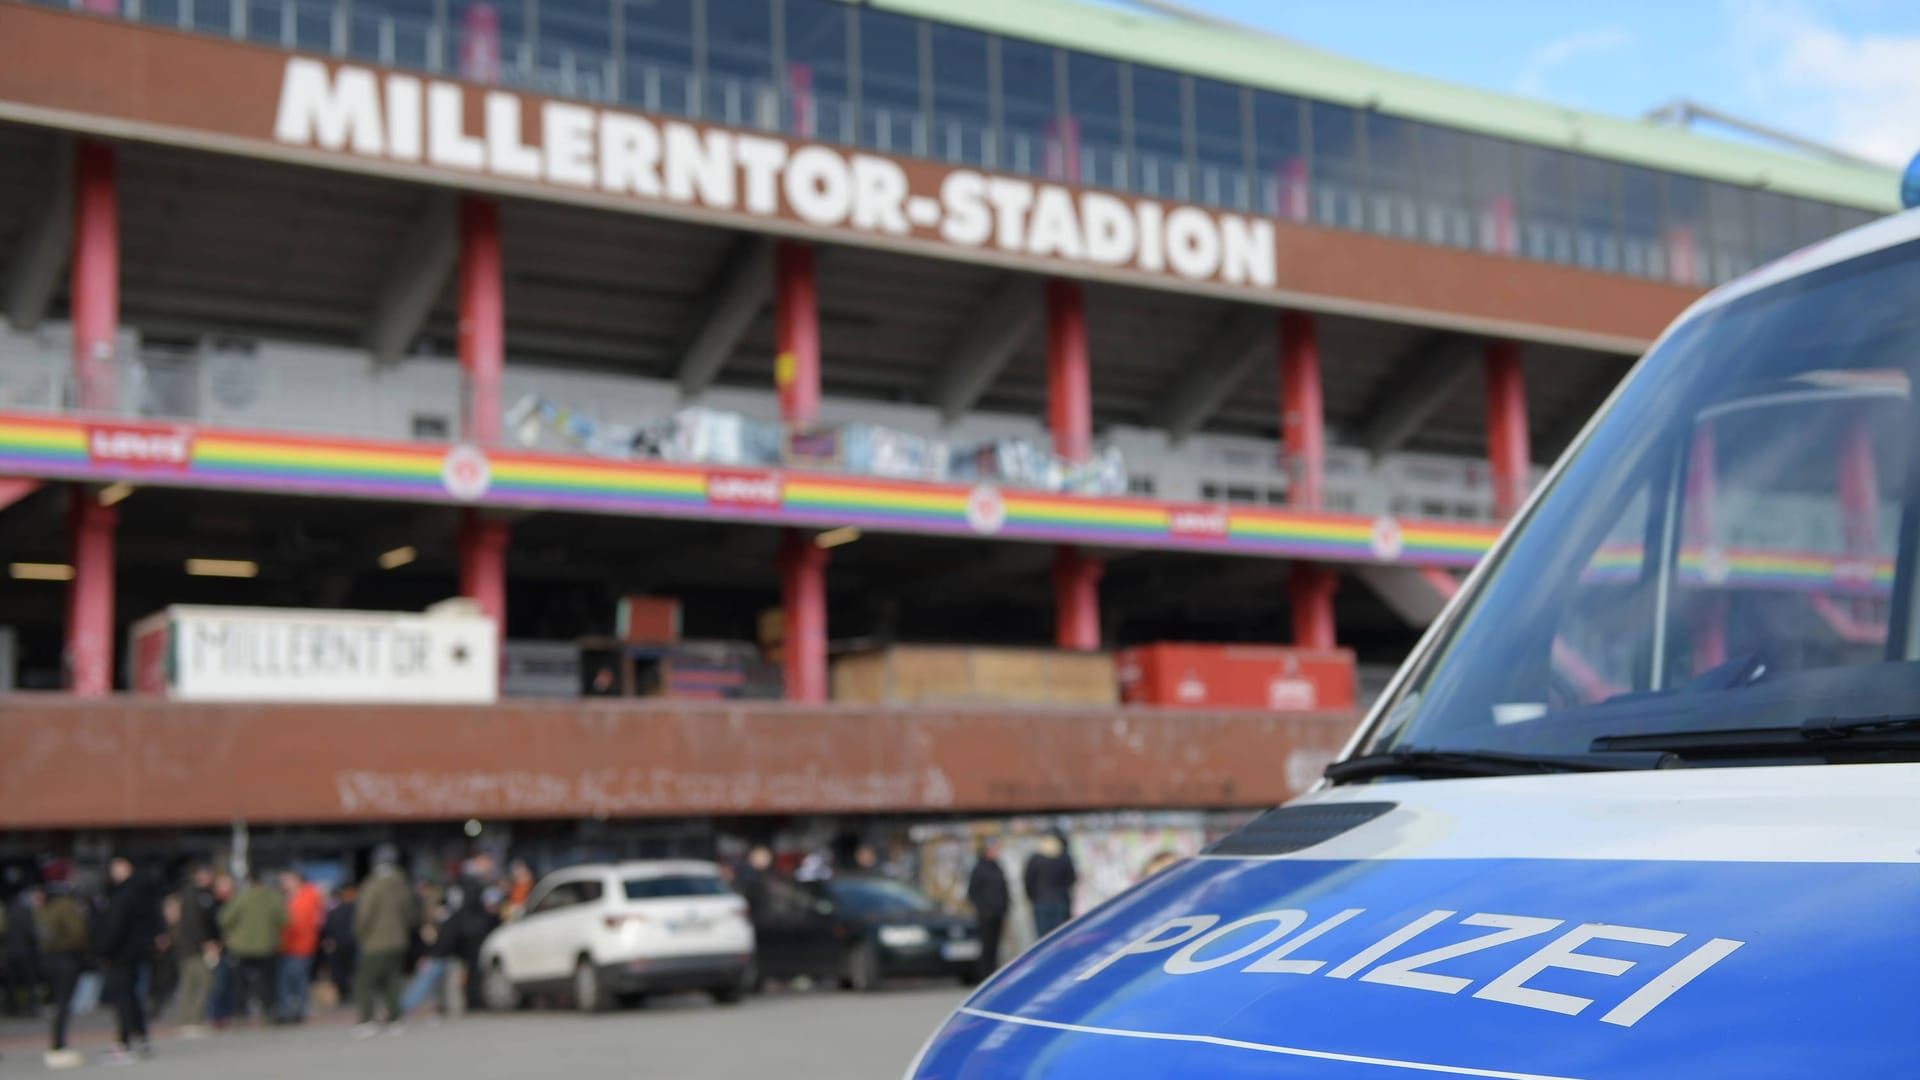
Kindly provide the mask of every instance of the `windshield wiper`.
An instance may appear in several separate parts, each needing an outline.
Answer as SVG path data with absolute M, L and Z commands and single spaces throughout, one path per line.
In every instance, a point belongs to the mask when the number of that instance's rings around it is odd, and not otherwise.
M 1815 717 L 1792 726 L 1739 729 L 1697 730 L 1603 736 L 1594 739 L 1589 748 L 1594 752 L 1658 751 L 1677 754 L 1721 752 L 1737 756 L 1793 755 L 1819 751 L 1822 744 L 1896 741 L 1905 743 L 1920 738 L 1920 713 L 1848 717 Z
M 1330 780 L 1340 782 L 1386 776 L 1409 776 L 1423 778 L 1465 778 L 1615 770 L 1638 767 L 1617 762 L 1581 757 L 1526 755 L 1487 751 L 1420 749 L 1410 748 L 1352 758 L 1328 765 L 1323 774 Z

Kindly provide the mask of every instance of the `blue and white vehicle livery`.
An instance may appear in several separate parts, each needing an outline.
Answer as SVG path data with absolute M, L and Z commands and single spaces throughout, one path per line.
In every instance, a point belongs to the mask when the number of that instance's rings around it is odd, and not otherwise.
M 1702 299 L 1669 330 L 1595 419 L 1422 642 L 1319 788 L 1059 930 L 984 985 L 931 1038 L 907 1075 L 924 1080 L 1222 1077 L 1409 1078 L 1893 1077 L 1920 1074 L 1920 395 L 1920 213 L 1910 211 L 1801 252 Z

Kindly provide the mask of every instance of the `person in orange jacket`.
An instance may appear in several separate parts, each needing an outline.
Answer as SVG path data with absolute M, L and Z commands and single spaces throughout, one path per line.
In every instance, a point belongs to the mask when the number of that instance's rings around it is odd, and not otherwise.
M 325 915 L 325 898 L 320 888 L 296 870 L 286 870 L 281 873 L 281 888 L 286 897 L 287 918 L 281 933 L 278 975 L 278 1021 L 285 1024 L 304 1023 L 309 1001 L 313 964 Z

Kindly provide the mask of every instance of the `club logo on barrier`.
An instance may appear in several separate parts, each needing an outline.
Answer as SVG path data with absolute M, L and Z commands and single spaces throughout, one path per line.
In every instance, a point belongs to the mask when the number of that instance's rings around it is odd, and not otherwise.
M 458 445 L 449 449 L 443 462 L 441 477 L 444 488 L 454 498 L 461 501 L 475 501 L 485 496 L 490 486 L 490 465 L 486 456 L 479 448 L 469 445 Z
M 86 446 L 90 462 L 143 469 L 185 470 L 190 462 L 194 440 L 191 431 L 172 428 L 117 425 L 89 425 L 86 430 Z
M 717 506 L 778 509 L 782 504 L 784 496 L 782 478 L 775 472 L 712 472 L 707 475 L 706 486 L 708 503 Z
M 1230 525 L 1228 513 L 1224 508 L 1204 508 L 1200 509 L 1176 509 L 1169 512 L 1168 520 L 1170 534 L 1177 537 L 1204 539 L 1224 539 L 1229 535 Z
M 1006 518 L 1006 508 L 1003 496 L 995 487 L 988 485 L 978 485 L 971 490 L 966 503 L 965 512 L 968 525 L 975 532 L 982 535 L 991 535 L 997 533 L 1004 526 Z
M 1396 520 L 1382 515 L 1373 522 L 1370 538 L 1370 548 L 1375 558 L 1385 561 L 1397 560 L 1403 552 L 1404 540 L 1402 531 Z

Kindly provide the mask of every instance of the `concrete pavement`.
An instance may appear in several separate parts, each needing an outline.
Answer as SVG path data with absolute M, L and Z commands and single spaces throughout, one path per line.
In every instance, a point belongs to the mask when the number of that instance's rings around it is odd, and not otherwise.
M 155 1057 L 130 1071 L 144 1080 L 274 1077 L 278 1080 L 335 1080 L 380 1077 L 462 1080 L 617 1077 L 621 1080 L 896 1080 L 929 1034 L 965 994 L 954 987 L 903 988 L 863 995 L 831 991 L 760 995 L 734 1007 L 715 1006 L 699 995 L 659 999 L 644 1008 L 598 1016 L 536 1011 L 504 1015 L 479 1015 L 440 1024 L 413 1023 L 400 1035 L 356 1041 L 337 1016 L 295 1029 L 246 1030 L 198 1041 L 182 1041 L 161 1030 Z M 0 1078 L 42 1074 L 41 1043 L 30 1042 L 21 1026 L 7 1024 Z M 91 1023 L 88 1038 L 79 1042 L 90 1063 L 78 1076 L 103 1071 L 96 1061 L 106 1046 Z

